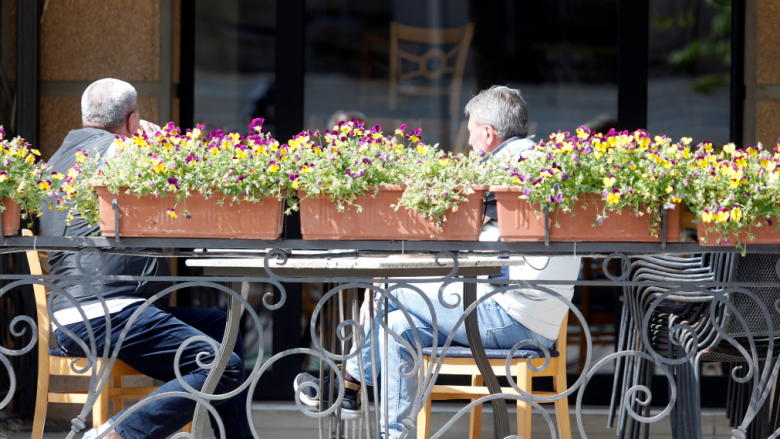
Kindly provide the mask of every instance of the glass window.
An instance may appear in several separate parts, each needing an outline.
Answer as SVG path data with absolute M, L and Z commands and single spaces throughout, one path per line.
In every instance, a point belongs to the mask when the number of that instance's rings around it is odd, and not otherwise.
M 728 143 L 730 135 L 730 74 L 731 52 L 730 32 L 731 26 L 731 0 L 708 0 L 689 2 L 662 0 L 650 0 L 648 107 L 648 129 L 653 134 L 665 134 L 675 139 L 685 136 L 693 137 L 695 143 L 707 139 L 718 145 Z
M 265 118 L 264 128 L 274 134 L 275 25 L 276 21 L 275 0 L 197 0 L 196 6 L 195 43 L 195 98 L 194 121 L 205 125 L 208 130 L 220 128 L 226 131 L 246 133 L 251 119 L 258 117 Z M 261 302 L 264 295 L 272 290 L 268 284 L 252 283 L 248 300 L 258 314 L 263 328 L 263 358 L 267 361 L 272 355 L 273 314 Z M 252 319 L 245 312 L 241 326 L 246 356 L 244 365 L 250 370 L 257 362 L 261 341 Z M 204 289 L 192 293 L 188 299 L 195 306 L 218 299 L 218 303 L 223 309 L 228 304 L 225 295 L 217 295 L 213 289 Z
M 14 110 L 16 95 L 16 12 L 11 0 L 2 0 L 0 3 L 0 124 L 6 132 L 9 138 L 15 133 L 15 123 Z
M 218 128 L 245 133 L 249 122 L 255 117 L 262 117 L 266 119 L 265 129 L 274 132 L 274 106 L 275 0 L 199 0 L 196 4 L 195 55 L 195 101 L 194 118 L 197 123 L 205 123 L 208 129 Z
M 531 134 L 537 133 L 544 137 L 559 129 L 572 131 L 583 124 L 600 127 L 614 124 L 617 114 L 617 26 L 593 26 L 597 22 L 616 22 L 618 0 L 590 1 L 580 0 L 528 3 L 520 7 L 511 1 L 497 0 L 415 0 L 361 2 L 346 0 L 311 0 L 307 2 L 306 42 L 305 127 L 313 129 L 329 128 L 329 120 L 343 117 L 358 116 L 370 125 L 379 124 L 387 131 L 403 123 L 422 128 L 425 143 L 440 143 L 446 150 L 461 151 L 466 150 L 468 137 L 463 109 L 468 100 L 480 90 L 497 84 L 520 88 L 528 102 Z

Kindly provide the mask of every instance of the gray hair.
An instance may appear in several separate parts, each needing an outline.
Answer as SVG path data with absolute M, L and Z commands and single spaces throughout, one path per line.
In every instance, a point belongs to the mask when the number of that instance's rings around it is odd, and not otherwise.
M 133 111 L 137 112 L 137 93 L 134 87 L 127 82 L 111 78 L 105 78 L 94 82 L 88 86 L 82 96 L 81 102 L 82 120 L 84 124 L 91 123 L 107 128 L 114 128 L 124 124 L 127 116 Z
M 489 89 L 484 90 L 472 98 L 465 107 L 465 116 L 468 118 L 472 116 L 484 123 L 492 126 L 496 131 L 497 136 L 504 140 L 517 136 L 523 138 L 527 137 L 528 123 L 528 116 L 526 104 L 519 90 L 509 88 L 505 86 L 493 86 Z

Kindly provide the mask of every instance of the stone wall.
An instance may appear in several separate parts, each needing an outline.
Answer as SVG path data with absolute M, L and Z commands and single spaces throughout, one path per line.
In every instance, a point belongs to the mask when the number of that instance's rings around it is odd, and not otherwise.
M 97 0 L 60 0 L 48 3 L 41 24 L 40 73 L 41 87 L 40 110 L 40 148 L 45 160 L 55 152 L 68 132 L 81 126 L 80 109 L 80 96 L 90 83 L 101 78 L 111 77 L 128 81 L 136 87 L 139 95 L 139 108 L 142 118 L 161 125 L 177 118 L 178 108 L 175 101 L 175 85 L 178 81 L 179 29 L 180 0 L 113 0 L 109 2 Z

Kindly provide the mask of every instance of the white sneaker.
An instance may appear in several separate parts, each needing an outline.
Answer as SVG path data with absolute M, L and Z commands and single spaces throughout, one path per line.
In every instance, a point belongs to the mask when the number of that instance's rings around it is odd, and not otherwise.
M 110 421 L 96 428 L 94 428 L 86 432 L 82 437 L 82 439 L 96 439 L 100 435 L 111 428 L 111 423 Z

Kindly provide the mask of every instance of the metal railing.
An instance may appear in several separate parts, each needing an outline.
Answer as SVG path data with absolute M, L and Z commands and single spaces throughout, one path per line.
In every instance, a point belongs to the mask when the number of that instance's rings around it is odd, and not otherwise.
M 141 305 L 124 330 L 125 335 L 143 309 L 177 290 L 197 286 L 224 292 L 232 299 L 231 313 L 244 308 L 256 325 L 260 342 L 257 362 L 241 387 L 223 395 L 211 394 L 229 356 L 211 341 L 215 361 L 201 366 L 212 370 L 204 389 L 193 389 L 176 374 L 187 392 L 160 394 L 136 404 L 116 420 L 119 425 L 131 412 L 155 399 L 188 398 L 198 403 L 194 432 L 175 437 L 201 437 L 204 413 L 213 415 L 224 438 L 224 425 L 212 405 L 248 389 L 251 395 L 264 373 L 281 358 L 294 355 L 310 355 L 320 359 L 340 385 L 335 403 L 314 412 L 306 409 L 296 391 L 296 402 L 304 415 L 321 419 L 320 437 L 340 437 L 348 431 L 373 438 L 382 437 L 380 416 L 387 416 L 375 386 L 373 412 L 364 386 L 363 423 L 345 428 L 338 418 L 345 385 L 337 364 L 355 356 L 367 341 L 363 328 L 356 321 L 358 295 L 352 293 L 348 302 L 353 315 L 330 329 L 330 342 L 323 341 L 321 325 L 326 304 L 344 291 L 373 290 L 385 305 L 393 302 L 410 323 L 413 318 L 392 293 L 400 287 L 429 299 L 415 284 L 430 283 L 442 284 L 436 299 L 447 308 L 462 307 L 464 311 L 456 326 L 465 325 L 470 340 L 480 340 L 475 308 L 489 298 L 517 288 L 536 289 L 564 302 L 583 328 L 587 348 L 584 369 L 579 378 L 566 389 L 552 396 L 532 396 L 510 379 L 509 383 L 518 394 L 501 393 L 481 346 L 471 347 L 492 393 L 461 409 L 433 438 L 440 437 L 475 404 L 492 402 L 498 419 L 495 437 L 509 437 L 505 400 L 523 400 L 543 414 L 552 438 L 558 434 L 549 414 L 538 402 L 550 402 L 576 394 L 575 415 L 580 436 L 587 437 L 582 420 L 582 402 L 589 380 L 604 366 L 614 361 L 616 369 L 610 425 L 616 417 L 622 437 L 638 438 L 642 427 L 671 416 L 674 422 L 685 419 L 685 425 L 673 428 L 675 437 L 700 437 L 699 364 L 703 361 L 731 361 L 731 379 L 751 393 L 733 432 L 734 437 L 779 437 L 780 430 L 751 429 L 759 416 L 772 416 L 764 406 L 776 400 L 775 383 L 780 367 L 774 347 L 775 329 L 780 313 L 780 259 L 769 277 L 735 278 L 737 272 L 751 273 L 749 264 L 740 266 L 739 250 L 732 247 L 703 247 L 693 243 L 552 243 L 256 240 L 124 238 L 82 237 L 10 237 L 0 244 L 0 254 L 36 250 L 74 252 L 81 258 L 85 253 L 142 255 L 187 258 L 263 257 L 265 276 L 219 276 L 181 277 L 119 276 L 83 272 L 74 276 L 0 275 L 0 279 L 11 282 L 0 290 L 0 296 L 23 284 L 42 284 L 51 290 L 49 305 L 57 295 L 69 295 L 58 284 L 101 281 L 177 281 L 176 285 L 161 291 Z M 282 308 L 286 301 L 285 283 L 329 283 L 338 285 L 323 294 L 312 315 L 311 333 L 315 348 L 289 349 L 263 361 L 262 326 L 255 311 L 241 293 L 218 283 L 223 282 L 262 283 L 274 285 L 282 294 L 274 304 L 270 295 L 263 297 L 263 306 L 272 311 Z M 354 249 L 352 255 L 429 254 L 451 262 L 450 273 L 433 279 L 393 278 L 284 277 L 275 273 L 269 262 L 277 258 L 282 266 L 290 257 L 331 258 L 333 249 Z M 531 255 L 603 257 L 606 280 L 590 281 L 529 280 L 501 280 L 504 285 L 477 297 L 477 285 L 497 282 L 458 276 L 459 258 L 475 254 L 481 256 Z M 569 300 L 550 288 L 554 285 L 623 287 L 625 304 L 617 351 L 593 364 L 590 331 L 579 310 Z M 413 354 L 414 364 L 396 365 L 403 378 L 419 380 L 410 418 L 401 420 L 405 438 L 416 437 L 416 417 L 431 393 L 447 349 L 452 345 L 455 330 L 449 333 L 440 356 L 433 350 L 430 369 L 423 370 L 422 340 L 415 331 L 413 344 L 404 341 L 379 319 L 383 337 L 394 337 Z M 87 403 L 74 421 L 68 439 L 85 429 L 86 418 L 121 348 L 122 334 L 118 345 L 97 353 L 95 339 L 83 340 L 89 366 L 103 359 L 100 368 L 83 369 L 91 378 Z M 19 315 L 9 323 L 14 336 L 31 330 L 33 342 L 16 350 L 0 346 L 0 362 L 10 376 L 11 391 L 0 403 L 0 409 L 8 404 L 15 390 L 15 375 L 7 358 L 24 355 L 34 349 L 38 329 L 33 319 Z M 650 379 L 654 369 L 662 372 L 670 388 L 669 404 L 659 413 L 650 417 Z M 746 245 L 746 254 L 778 259 L 780 245 Z M 463 301 L 444 295 L 445 287 L 454 283 L 464 285 Z M 170 250 L 179 248 L 220 248 L 220 253 Z M 608 262 L 614 258 L 622 266 L 619 274 L 610 273 Z M 323 250 L 322 254 L 293 255 L 290 250 Z M 545 366 L 549 364 L 552 352 L 539 345 Z M 358 351 L 336 348 L 340 343 L 357 344 Z M 246 402 L 247 415 L 251 421 L 251 397 Z M 260 437 L 261 426 L 252 426 L 253 435 Z M 375 321 L 369 319 L 370 333 L 375 334 Z M 389 288 L 377 287 L 377 283 L 393 284 Z M 142 247 L 147 250 L 129 250 L 123 247 Z M 519 340 L 514 349 L 529 343 Z M 319 388 L 320 395 L 333 390 Z M 229 250 L 261 249 L 251 252 Z M 379 378 L 374 368 L 373 382 Z M 776 402 L 770 410 L 779 411 Z

